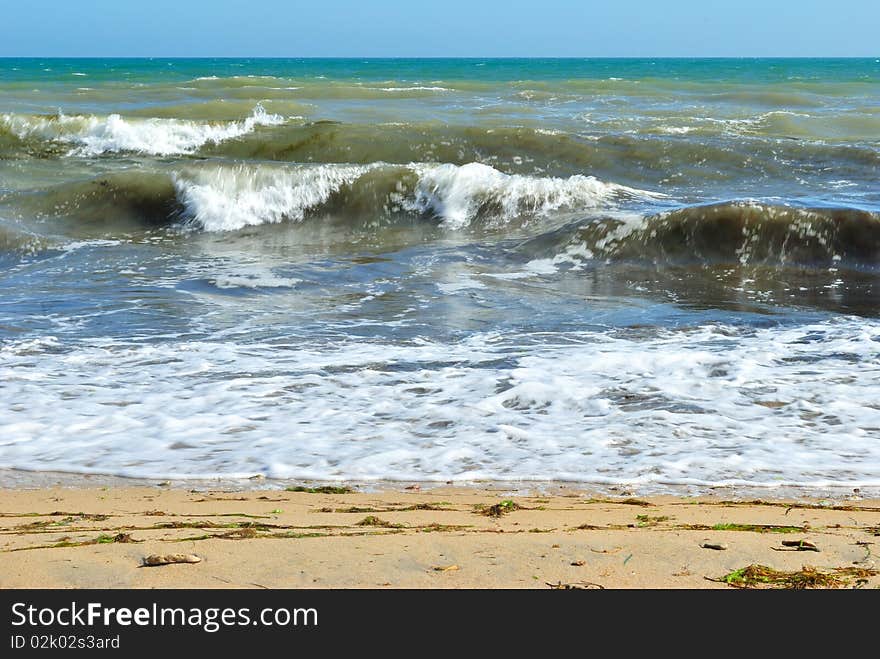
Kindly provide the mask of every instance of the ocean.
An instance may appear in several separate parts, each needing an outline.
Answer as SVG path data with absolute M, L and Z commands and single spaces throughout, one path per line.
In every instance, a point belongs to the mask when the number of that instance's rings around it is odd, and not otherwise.
M 280 481 L 572 483 L 655 492 L 718 487 L 880 490 L 880 59 L 390 59 L 0 59 L 0 467 L 8 473 L 69 473 L 153 479 L 276 479 Z

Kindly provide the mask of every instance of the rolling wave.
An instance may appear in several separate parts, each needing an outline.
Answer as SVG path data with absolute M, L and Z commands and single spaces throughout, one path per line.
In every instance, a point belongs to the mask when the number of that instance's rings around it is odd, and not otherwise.
M 124 118 L 117 113 L 104 117 L 77 115 L 70 116 L 62 114 L 46 117 L 9 114 L 0 115 L 0 129 L 23 141 L 36 140 L 69 146 L 68 155 L 93 156 L 106 153 L 131 152 L 162 156 L 192 153 L 205 145 L 216 144 L 253 132 L 258 126 L 280 125 L 286 121 L 282 116 L 266 113 L 262 105 L 257 105 L 250 116 L 240 121 L 222 122 L 209 122 L 164 118 Z
M 427 121 L 397 123 L 375 122 L 303 121 L 298 113 L 307 109 L 272 102 L 273 114 L 259 105 L 244 119 L 227 119 L 246 112 L 239 102 L 211 102 L 167 110 L 184 114 L 186 118 L 145 116 L 163 112 L 153 107 L 126 116 L 56 115 L 51 117 L 13 114 L 0 115 L 0 160 L 103 157 L 117 154 L 159 158 L 202 159 L 336 165 L 342 162 L 366 167 L 378 162 L 404 166 L 417 162 L 463 166 L 476 162 L 507 173 L 538 178 L 570 178 L 584 172 L 632 187 L 667 188 L 676 195 L 696 191 L 704 198 L 776 195 L 778 182 L 797 187 L 818 178 L 825 191 L 838 184 L 850 187 L 826 201 L 860 205 L 859 196 L 870 196 L 880 158 L 880 144 L 875 141 L 840 142 L 841 135 L 876 134 L 876 118 L 856 112 L 844 124 L 787 112 L 770 112 L 746 121 L 677 116 L 642 123 L 635 117 L 603 127 L 589 122 L 566 130 L 526 125 L 465 125 Z M 812 139 L 820 130 L 827 141 Z
M 17 198 L 22 214 L 40 218 L 61 216 L 89 223 L 130 220 L 156 224 L 182 221 L 209 231 L 228 231 L 258 225 L 301 221 L 311 216 L 326 215 L 359 218 L 368 222 L 393 215 L 427 216 L 449 229 L 462 229 L 478 223 L 505 223 L 517 219 L 528 220 L 566 209 L 575 211 L 613 205 L 621 199 L 653 197 L 657 194 L 578 175 L 566 178 L 539 177 L 505 174 L 484 164 L 450 165 L 372 163 L 367 165 L 340 164 L 305 166 L 244 165 L 219 165 L 189 166 L 169 172 L 124 172 L 89 181 L 62 185 L 40 193 Z
M 165 170 L 120 172 L 84 182 L 65 184 L 40 192 L 6 195 L 5 207 L 15 207 L 18 217 L 42 220 L 59 218 L 96 229 L 106 226 L 121 229 L 126 222 L 142 226 L 182 225 L 209 232 L 226 232 L 256 226 L 330 219 L 378 233 L 386 223 L 377 220 L 429 221 L 451 231 L 484 228 L 500 233 L 548 218 L 558 225 L 575 215 L 578 219 L 548 232 L 546 224 L 536 223 L 539 234 L 521 243 L 519 250 L 530 259 L 547 259 L 554 265 L 632 261 L 660 264 L 715 263 L 820 267 L 875 267 L 880 264 L 880 214 L 851 207 L 800 207 L 745 200 L 683 207 L 654 214 L 629 212 L 627 204 L 669 203 L 663 195 L 581 175 L 566 177 L 538 177 L 503 173 L 484 164 L 324 164 L 320 165 L 222 164 L 205 163 Z
M 429 212 L 443 219 L 445 224 L 453 228 L 464 228 L 478 218 L 491 217 L 507 220 L 523 216 L 545 216 L 552 212 L 565 209 L 579 210 L 611 204 L 622 197 L 662 197 L 663 195 L 616 184 L 603 182 L 591 176 L 575 175 L 567 178 L 526 176 L 505 174 L 491 167 L 476 163 L 460 166 L 446 164 L 437 166 L 417 165 L 414 170 L 420 175 L 415 192 L 415 208 L 422 212 Z
M 834 267 L 839 266 L 874 268 L 880 264 L 880 214 L 852 208 L 801 208 L 746 201 L 734 201 L 709 205 L 692 206 L 648 216 L 631 215 L 588 220 L 570 225 L 527 241 L 521 248 L 529 257 L 549 259 L 554 265 L 570 264 L 579 265 L 587 261 L 627 260 L 652 262 L 657 264 L 720 263 L 751 265 Z

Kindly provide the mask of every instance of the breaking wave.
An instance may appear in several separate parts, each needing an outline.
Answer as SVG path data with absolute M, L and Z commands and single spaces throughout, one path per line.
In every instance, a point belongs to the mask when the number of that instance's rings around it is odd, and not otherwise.
M 415 208 L 423 212 L 430 212 L 443 219 L 446 224 L 454 228 L 463 228 L 479 217 L 497 217 L 508 219 L 524 215 L 540 216 L 563 209 L 595 208 L 623 197 L 656 197 L 662 195 L 615 184 L 604 183 L 591 176 L 575 175 L 567 178 L 526 176 L 505 174 L 485 165 L 471 163 L 461 166 L 447 164 L 436 166 L 415 166 L 419 177 L 415 193 Z
M 8 114 L 0 115 L 0 128 L 23 141 L 35 139 L 70 146 L 69 155 L 92 156 L 108 153 L 133 152 L 162 156 L 192 153 L 207 144 L 216 144 L 251 133 L 259 126 L 279 125 L 286 121 L 281 115 L 267 113 L 262 105 L 257 104 L 250 116 L 240 121 L 210 122 L 164 118 L 124 118 L 116 113 L 105 117 L 61 114 L 47 117 Z
M 41 192 L 8 195 L 4 206 L 16 208 L 17 218 L 63 218 L 81 225 L 121 227 L 124 222 L 150 226 L 178 224 L 211 232 L 225 232 L 264 225 L 332 219 L 345 225 L 379 231 L 385 220 L 429 221 L 451 231 L 480 228 L 503 232 L 509 228 L 521 229 L 533 223 L 536 236 L 520 243 L 518 249 L 530 259 L 545 259 L 553 265 L 630 261 L 657 263 L 726 263 L 746 265 L 847 266 L 872 268 L 880 264 L 880 214 L 845 206 L 808 208 L 751 201 L 735 201 L 686 207 L 645 215 L 644 207 L 668 202 L 661 194 L 598 180 L 592 176 L 546 177 L 507 174 L 483 164 L 370 164 L 275 165 L 271 164 L 193 164 L 173 169 L 123 172 L 88 181 L 61 185 Z M 548 218 L 559 228 L 551 229 L 537 221 Z
M 303 166 L 242 165 L 189 166 L 170 172 L 128 172 L 61 186 L 20 199 L 25 212 L 37 217 L 62 216 L 90 222 L 118 220 L 124 218 L 153 224 L 183 221 L 209 231 L 228 231 L 258 225 L 301 221 L 311 216 L 332 215 L 370 220 L 391 215 L 425 216 L 450 229 L 460 229 L 479 223 L 506 223 L 516 219 L 528 220 L 563 210 L 578 211 L 612 206 L 620 200 L 658 195 L 580 175 L 564 178 L 509 175 L 482 164 L 449 165 L 371 163 L 367 165 L 325 165 Z

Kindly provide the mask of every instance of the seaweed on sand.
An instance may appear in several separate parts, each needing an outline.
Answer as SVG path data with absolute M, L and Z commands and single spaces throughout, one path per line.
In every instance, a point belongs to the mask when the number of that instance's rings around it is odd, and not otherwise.
M 808 589 L 819 588 L 835 589 L 852 585 L 858 586 L 865 583 L 868 578 L 878 574 L 877 570 L 851 567 L 834 568 L 829 572 L 823 571 L 811 566 L 804 566 L 798 571 L 781 571 L 764 565 L 752 564 L 731 572 L 718 579 L 710 579 L 738 588 Z

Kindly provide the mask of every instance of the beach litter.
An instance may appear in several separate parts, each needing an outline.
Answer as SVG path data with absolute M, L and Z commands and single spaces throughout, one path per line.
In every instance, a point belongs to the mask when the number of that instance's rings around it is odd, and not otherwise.
M 782 541 L 783 548 L 775 548 L 777 547 L 770 548 L 776 551 L 811 551 L 818 552 L 821 550 L 813 543 L 806 540 L 788 540 L 786 541 Z
M 552 589 L 565 590 L 597 589 L 605 589 L 605 587 L 600 584 L 584 581 L 566 583 L 560 582 L 555 583 L 545 582 L 548 587 Z
M 194 554 L 168 554 L 166 555 L 150 555 L 144 558 L 141 566 L 148 567 L 162 566 L 172 564 L 193 564 L 201 562 L 202 558 Z
M 728 549 L 728 545 L 719 543 L 703 542 L 700 546 L 701 548 L 715 550 L 719 551 L 723 551 Z

